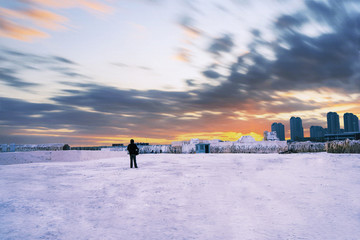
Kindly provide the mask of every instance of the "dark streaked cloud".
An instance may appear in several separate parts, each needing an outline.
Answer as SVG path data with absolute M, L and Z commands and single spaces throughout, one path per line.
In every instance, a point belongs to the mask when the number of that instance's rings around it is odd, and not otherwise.
M 38 85 L 38 84 L 33 83 L 24 81 L 16 76 L 16 71 L 12 69 L 4 68 L 0 68 L 0 81 L 9 86 L 17 88 L 25 88 Z
M 136 118 L 145 119 L 149 120 L 149 117 L 163 118 L 163 114 L 180 117 L 184 114 L 189 112 L 204 111 L 216 111 L 220 112 L 242 110 L 248 110 L 249 104 L 253 110 L 260 110 L 264 107 L 260 103 L 267 103 L 271 106 L 271 102 L 275 101 L 275 95 L 266 90 L 262 91 L 252 90 L 240 92 L 238 88 L 234 88 L 234 85 L 228 82 L 218 86 L 202 85 L 202 89 L 191 80 L 187 80 L 188 86 L 195 86 L 195 89 L 187 92 L 178 92 L 154 90 L 141 91 L 137 90 L 125 90 L 112 87 L 89 84 L 75 84 L 81 89 L 77 90 L 65 90 L 66 94 L 53 97 L 51 100 L 62 106 L 89 108 L 101 113 L 107 113 L 132 115 Z M 290 101 L 276 95 L 276 101 L 281 101 L 285 102 L 281 106 L 284 112 L 291 111 L 295 105 L 302 105 L 303 109 L 313 109 L 319 106 L 315 104 L 301 101 L 294 99 Z M 274 104 L 274 111 L 278 111 L 276 108 Z
M 197 85 L 195 80 L 191 79 L 187 79 L 189 80 L 185 80 L 185 83 L 188 85 L 186 86 L 193 87 Z
M 188 101 L 192 98 L 189 93 L 183 92 L 171 92 L 155 90 L 142 91 L 132 90 L 124 90 L 106 86 L 102 86 L 94 84 L 77 84 L 82 90 L 76 92 L 76 94 L 52 97 L 52 100 L 64 105 L 71 106 L 71 105 L 75 106 L 90 107 L 97 111 L 103 112 L 120 113 L 133 113 L 135 114 L 141 112 L 163 113 L 165 112 L 170 113 L 177 112 L 179 108 L 176 103 L 181 99 L 189 99 Z
M 344 10 L 343 7 L 343 2 L 348 2 L 347 0 L 343 1 L 336 1 L 330 0 L 326 2 L 323 2 L 311 0 L 306 0 L 305 3 L 306 4 L 310 14 L 318 21 L 326 24 L 331 23 L 335 23 L 336 25 L 336 15 L 338 15 L 338 10 Z
M 44 114 L 48 112 L 61 110 L 62 108 L 56 105 L 50 104 L 31 103 L 23 100 L 12 98 L 6 98 L 0 97 L 0 120 L 3 124 L 7 125 L 15 125 L 13 126 L 22 125 L 32 125 L 33 122 L 36 122 L 36 118 L 31 117 L 35 115 L 40 115 Z M 42 122 L 42 124 L 46 124 L 46 122 Z
M 23 100 L 11 98 L 0 98 L 0 122 L 4 125 L 14 126 L 14 128 L 29 128 L 42 127 L 54 129 L 57 129 L 66 127 L 75 128 L 79 130 L 86 129 L 86 132 L 91 133 L 91 129 L 95 126 L 99 126 L 99 123 L 103 124 L 99 127 L 106 126 L 111 126 L 114 122 L 121 123 L 116 116 L 112 117 L 102 113 L 92 112 L 80 110 L 74 107 L 57 104 L 49 104 L 33 103 Z
M 91 78 L 83 74 L 78 71 L 79 65 L 70 59 L 59 56 L 53 56 L 41 55 L 24 52 L 17 51 L 12 49 L 4 48 L 0 48 L 0 52 L 2 55 L 1 64 L 5 67 L 0 67 L 0 81 L 4 83 L 9 86 L 15 87 L 19 89 L 22 87 L 28 87 L 37 86 L 40 84 L 35 84 L 31 79 L 27 79 L 27 74 L 24 74 L 24 71 L 31 71 L 39 73 L 49 71 L 57 73 L 68 78 L 76 79 L 77 78 Z
M 255 114 L 270 114 L 290 113 L 296 111 L 311 111 L 324 107 L 321 103 L 309 101 L 278 94 L 278 92 L 309 90 L 326 87 L 335 92 L 347 93 L 358 92 L 360 88 L 359 42 L 360 32 L 357 31 L 360 17 L 359 13 L 350 11 L 342 4 L 335 1 L 321 2 L 308 0 L 305 9 L 293 14 L 288 13 L 277 17 L 271 27 L 275 35 L 271 42 L 267 41 L 260 30 L 252 30 L 253 40 L 248 44 L 249 53 L 238 56 L 236 60 L 223 68 L 224 63 L 217 63 L 198 71 L 218 85 L 201 84 L 195 79 L 184 80 L 191 91 L 135 90 L 120 89 L 99 84 L 81 84 L 77 82 L 62 82 L 66 85 L 61 94 L 56 94 L 50 99 L 53 104 L 38 104 L 16 99 L 1 98 L 0 123 L 14 128 L 26 127 L 65 128 L 76 129 L 76 133 L 85 135 L 96 134 L 107 134 L 112 135 L 128 133 L 139 136 L 160 137 L 174 137 L 178 133 L 197 130 L 207 130 L 214 126 L 221 126 L 216 131 L 227 130 L 237 115 L 233 112 L 238 111 L 246 113 L 250 119 Z M 37 71 L 49 70 L 71 78 L 86 78 L 76 70 L 79 65 L 70 59 L 59 56 L 43 56 L 4 49 L 1 61 L 6 63 L 13 62 L 12 66 L 0 68 L 0 80 L 5 84 L 15 87 L 25 87 L 33 84 L 19 78 L 21 70 L 30 69 Z M 217 57 L 226 52 L 235 57 L 238 53 L 234 52 L 236 40 L 230 33 L 213 39 L 206 50 Z M 200 34 L 190 17 L 181 19 L 180 25 L 189 32 Z M 188 61 L 191 54 L 189 50 L 181 48 L 177 59 Z M 131 66 L 121 63 L 112 63 L 119 67 L 128 67 L 151 70 L 143 66 Z M 319 23 L 324 29 L 318 29 Z M 212 80 L 221 78 L 221 82 Z
M 68 59 L 58 56 L 54 56 L 53 58 L 58 61 L 63 63 L 70 64 L 76 64 L 76 63 Z
M 73 78 L 89 78 L 88 76 L 78 73 L 72 68 L 70 68 L 66 66 L 49 66 L 48 69 L 57 73 L 61 74 L 63 76 Z
M 222 76 L 222 75 L 215 71 L 211 70 L 207 70 L 202 72 L 204 76 L 206 76 L 208 78 L 216 79 Z
M 301 14 L 297 14 L 299 15 L 283 15 L 279 17 L 275 23 L 275 26 L 278 28 L 283 29 L 290 28 L 290 29 L 302 26 L 307 20 L 305 16 Z
M 264 110 L 269 113 L 275 113 L 273 114 L 282 113 L 293 112 L 294 110 L 299 111 L 309 111 L 319 109 L 321 108 L 321 104 L 315 103 L 304 102 L 298 99 L 288 97 L 285 101 L 275 104 L 276 103 L 269 102 L 263 105 Z
M 360 87 L 359 68 L 360 50 L 359 46 L 360 32 L 353 30 L 358 28 L 357 23 L 360 18 L 360 12 L 351 12 L 342 4 L 332 1 L 327 4 L 307 0 L 307 9 L 290 15 L 288 14 L 279 16 L 274 22 L 273 28 L 276 38 L 271 42 L 266 41 L 259 30 L 253 30 L 253 40 L 249 45 L 249 53 L 241 56 L 231 66 L 226 80 L 212 90 L 216 98 L 228 98 L 232 96 L 239 98 L 239 91 L 253 92 L 258 91 L 267 91 L 270 95 L 274 91 L 302 90 L 326 87 L 336 90 L 343 90 L 351 92 L 358 91 Z M 222 51 L 231 52 L 231 44 L 222 44 L 216 43 L 219 39 L 212 45 L 214 54 Z M 326 25 L 327 29 L 318 29 L 319 20 L 316 16 L 322 16 L 321 21 L 322 27 Z M 316 32 L 316 34 L 307 34 L 302 30 L 306 28 Z M 244 101 L 249 97 L 254 98 L 246 95 Z M 234 42 L 225 37 L 230 42 Z
M 220 55 L 223 51 L 224 52 L 226 53 L 231 51 L 235 44 L 234 43 L 231 35 L 229 34 L 224 34 L 224 35 L 218 38 L 213 39 L 213 41 L 210 45 L 208 51 L 216 55 Z
M 113 65 L 121 68 L 135 68 L 147 71 L 152 71 L 153 69 L 149 67 L 143 66 L 131 66 L 127 64 L 118 62 L 114 63 L 110 63 Z

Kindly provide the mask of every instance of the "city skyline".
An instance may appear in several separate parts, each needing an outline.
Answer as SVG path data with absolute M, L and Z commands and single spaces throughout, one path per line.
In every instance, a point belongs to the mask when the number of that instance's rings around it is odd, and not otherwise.
M 213 1 L 198 0 L 194 1 L 140 0 L 131 1 L 91 0 L 58 1 L 50 0 L 8 1 L 0 0 L 0 143 L 44 143 L 63 142 L 72 145 L 110 145 L 114 143 L 126 143 L 133 137 L 136 141 L 163 144 L 194 138 L 209 139 L 236 140 L 245 135 L 251 135 L 257 140 L 263 139 L 263 130 L 270 130 L 272 122 L 284 123 L 286 140 L 290 138 L 290 116 L 301 117 L 305 136 L 310 136 L 309 127 L 314 126 L 326 127 L 326 113 L 337 112 L 340 116 L 340 127 L 344 129 L 342 115 L 348 112 L 360 116 L 360 3 L 353 0 L 336 1 L 296 0 L 249 1 L 243 0 Z
M 294 140 L 298 139 L 299 140 L 306 138 L 321 138 L 325 136 L 325 134 L 334 134 L 349 133 L 360 132 L 359 126 L 360 122 L 359 118 L 353 113 L 344 113 L 343 118 L 343 128 L 341 128 L 340 122 L 340 116 L 335 112 L 327 112 L 326 123 L 327 127 L 319 126 L 315 126 L 313 125 L 309 127 L 309 136 L 305 136 L 301 118 L 292 116 L 290 119 L 290 139 L 288 137 L 287 140 Z M 271 131 L 277 132 L 277 137 L 281 140 L 286 139 L 282 136 L 284 136 L 284 124 L 275 122 L 271 124 Z

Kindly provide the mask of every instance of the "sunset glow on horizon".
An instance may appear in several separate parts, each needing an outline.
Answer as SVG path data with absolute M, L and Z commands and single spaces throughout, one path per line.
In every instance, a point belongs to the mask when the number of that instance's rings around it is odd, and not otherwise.
M 260 1 L 234 0 L 219 1 L 159 0 L 86 0 L 62 1 L 48 0 L 10 1 L 0 0 L 0 143 L 33 144 L 58 142 L 84 146 L 109 145 L 116 143 L 128 143 L 132 137 L 137 142 L 147 142 L 151 144 L 169 144 L 173 141 L 182 141 L 194 138 L 234 141 L 245 135 L 251 135 L 258 141 L 263 140 L 263 131 L 270 131 L 272 122 L 279 122 L 285 125 L 286 140 L 290 138 L 290 118 L 294 116 L 302 119 L 305 137 L 309 137 L 309 126 L 321 126 L 326 128 L 326 112 L 337 112 L 340 117 L 340 124 L 343 129 L 343 114 L 348 112 L 360 116 L 360 2 L 353 0 L 282 0 Z

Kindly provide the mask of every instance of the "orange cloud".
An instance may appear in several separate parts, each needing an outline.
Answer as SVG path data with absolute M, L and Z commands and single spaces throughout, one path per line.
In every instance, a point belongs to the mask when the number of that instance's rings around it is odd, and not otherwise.
M 67 18 L 66 18 L 62 16 L 46 10 L 37 9 L 15 10 L 8 9 L 4 8 L 0 8 L 0 13 L 8 19 L 23 20 L 29 20 L 41 27 L 43 27 L 49 29 L 55 30 L 64 28 L 61 24 L 67 21 Z
M 79 7 L 96 11 L 104 13 L 109 13 L 113 9 L 109 6 L 98 1 L 92 0 L 60 0 L 62 1 L 56 0 L 28 0 L 28 2 L 38 5 L 47 7 L 56 8 L 70 8 Z
M 187 26 L 182 25 L 182 27 L 185 33 L 185 35 L 191 38 L 196 38 L 200 36 L 201 35 L 201 31 L 197 29 Z
M 0 19 L 0 37 L 4 37 L 11 38 L 24 41 L 29 41 L 35 37 L 39 38 L 48 37 L 48 34 L 45 33 L 41 31 L 31 28 L 15 24 L 15 23 L 2 19 Z
M 39 27 L 53 30 L 65 29 L 63 23 L 69 20 L 65 17 L 48 10 L 44 10 L 43 8 L 51 8 L 55 9 L 60 8 L 82 8 L 86 10 L 90 10 L 94 12 L 109 13 L 113 10 L 111 7 L 105 4 L 92 0 L 64 0 L 60 1 L 56 0 L 26 0 L 24 6 L 27 8 L 15 10 L 4 8 L 0 8 L 0 36 L 25 41 L 30 41 L 35 38 L 48 37 L 49 35 L 40 29 L 38 29 Z
M 58 15 L 48 11 L 36 9 L 30 9 L 24 13 L 35 21 L 41 22 L 38 24 L 43 27 L 55 30 L 61 28 L 63 27 L 58 23 L 62 23 L 67 21 L 67 18 L 64 17 L 60 15 Z
M 178 53 L 174 56 L 174 60 L 175 59 L 179 61 L 186 62 L 190 62 L 190 59 L 191 55 L 189 50 L 182 48 L 180 49 L 179 49 Z

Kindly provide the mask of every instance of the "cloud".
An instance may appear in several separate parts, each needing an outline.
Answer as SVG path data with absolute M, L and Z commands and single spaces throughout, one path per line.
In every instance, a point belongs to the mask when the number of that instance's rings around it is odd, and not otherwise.
M 290 28 L 290 29 L 302 26 L 307 20 L 304 15 L 298 14 L 300 15 L 283 15 L 279 17 L 275 23 L 275 26 L 278 28 L 283 29 Z
M 64 76 L 72 78 L 91 78 L 87 76 L 77 72 L 73 69 L 66 66 L 58 67 L 60 66 L 53 67 L 55 66 L 51 66 L 46 69 L 51 70 Z
M 91 78 L 79 72 L 78 69 L 80 65 L 69 59 L 64 57 L 58 56 L 54 56 L 40 55 L 24 52 L 17 51 L 10 49 L 4 48 L 0 49 L 0 53 L 2 56 L 1 62 L 4 67 L 0 67 L 0 82 L 20 90 L 28 90 L 21 87 L 29 88 L 30 87 L 38 86 L 39 84 L 34 83 L 26 77 L 29 70 L 38 74 L 50 71 L 72 79 L 80 78 Z M 21 78 L 18 76 L 22 76 Z
M 113 65 L 119 67 L 129 67 L 129 65 L 122 63 L 110 63 Z
M 186 82 L 187 86 L 192 87 L 196 86 L 197 84 L 196 85 L 195 80 L 189 79 L 187 80 L 185 80 L 185 84 Z
M 184 48 L 180 48 L 177 53 L 174 57 L 174 59 L 179 60 L 177 61 L 187 62 L 187 63 L 191 62 L 191 55 L 190 50 Z
M 210 70 L 206 70 L 202 72 L 204 76 L 208 77 L 206 78 L 216 79 L 222 76 L 222 75 L 216 72 L 217 71 Z
M 200 85 L 193 91 L 198 95 L 194 104 L 206 110 L 210 108 L 217 110 L 222 108 L 229 110 L 241 109 L 246 111 L 250 114 L 263 112 L 282 113 L 288 113 L 298 110 L 308 111 L 322 108 L 326 104 L 318 104 L 305 100 L 295 100 L 288 97 L 278 96 L 276 92 L 299 91 L 327 87 L 334 92 L 357 92 L 360 88 L 359 75 L 360 65 L 358 64 L 359 54 L 357 43 L 360 38 L 360 33 L 355 31 L 358 14 L 349 13 L 346 8 L 336 5 L 336 20 L 334 25 L 333 19 L 329 18 L 327 24 L 332 26 L 331 31 L 318 29 L 318 33 L 314 35 L 303 32 L 304 27 L 314 27 L 318 20 L 312 16 L 314 10 L 306 9 L 292 14 L 280 15 L 272 26 L 276 34 L 274 41 L 270 42 L 264 40 L 260 31 L 253 31 L 253 41 L 249 43 L 250 52 L 239 56 L 237 60 L 230 65 L 228 74 L 220 75 L 225 79 L 218 86 Z M 218 55 L 224 52 L 231 52 L 234 45 L 234 39 L 227 34 L 222 37 L 216 38 L 209 48 L 210 52 Z M 219 77 L 218 73 L 209 68 L 201 72 L 206 76 L 212 78 Z M 271 59 L 264 53 L 264 49 L 272 53 Z
M 198 38 L 204 34 L 201 30 L 196 27 L 195 28 L 194 19 L 187 15 L 185 15 L 180 18 L 178 22 L 179 25 L 185 34 L 184 39 L 185 44 L 186 42 L 186 47 L 179 47 L 175 56 L 174 57 L 176 60 L 188 63 L 192 62 L 191 61 L 191 57 L 193 53 L 194 48 L 194 41 Z M 184 1 L 185 5 L 188 7 L 192 6 L 191 2 Z
M 304 9 L 295 13 L 278 16 L 269 28 L 274 34 L 274 38 L 270 43 L 259 30 L 253 30 L 253 39 L 248 46 L 248 52 L 239 56 L 219 73 L 220 69 L 214 66 L 201 68 L 198 73 L 214 79 L 221 77 L 222 81 L 216 85 L 198 84 L 196 79 L 184 80 L 190 90 L 173 92 L 175 91 L 121 89 L 98 84 L 85 84 L 77 82 L 67 82 L 62 92 L 55 95 L 48 101 L 52 103 L 40 105 L 17 99 L 1 99 L 0 103 L 6 104 L 6 108 L 0 108 L 0 123 L 20 131 L 25 126 L 61 129 L 65 128 L 76 129 L 76 133 L 66 133 L 73 138 L 105 134 L 113 139 L 130 135 L 161 139 L 174 139 L 179 135 L 187 133 L 204 133 L 217 131 L 222 132 L 236 131 L 246 133 L 250 129 L 258 132 L 269 128 L 272 121 L 287 121 L 293 114 L 302 112 L 304 117 L 309 117 L 309 121 L 304 120 L 304 124 L 321 124 L 323 116 L 317 118 L 321 122 L 316 122 L 313 118 L 340 105 L 339 111 L 347 111 L 351 102 L 352 109 L 357 109 L 359 99 L 356 95 L 360 89 L 359 39 L 360 33 L 356 32 L 359 14 L 329 0 L 327 6 L 335 16 L 330 18 L 324 6 L 310 8 L 312 1 L 307 1 Z M 69 59 L 58 56 L 42 56 L 4 49 L 2 57 L 12 61 L 13 65 L 2 69 L 4 81 L 10 82 L 19 76 L 24 67 L 20 64 L 25 60 L 41 71 L 45 69 L 64 74 L 74 72 L 79 65 Z M 235 54 L 235 35 L 226 34 L 213 39 L 206 51 L 218 56 L 227 53 Z M 305 90 L 315 90 L 327 88 L 326 94 L 320 94 L 321 101 L 316 101 L 316 93 L 313 99 L 308 98 Z M 179 60 L 190 62 L 190 51 L 182 47 L 179 51 Z M 120 67 L 137 67 L 119 63 L 114 63 Z M 318 28 L 320 21 L 327 28 Z M 20 69 L 14 66 L 19 65 Z
M 153 90 L 144 91 L 132 90 L 124 90 L 111 87 L 88 84 L 76 84 L 80 89 L 76 91 L 66 91 L 66 94 L 57 96 L 52 98 L 51 101 L 63 106 L 87 108 L 100 113 L 131 116 L 134 116 L 130 118 L 136 123 L 149 124 L 149 119 L 156 119 L 164 124 L 175 124 L 170 121 L 175 121 L 182 126 L 187 120 L 198 121 L 205 119 L 214 119 L 214 121 L 227 121 L 226 112 L 232 112 L 241 110 L 249 112 L 249 117 L 251 117 L 251 112 L 261 114 L 270 113 L 289 112 L 293 111 L 296 107 L 303 110 L 309 110 L 321 108 L 321 104 L 302 101 L 296 98 L 291 98 L 274 94 L 270 97 L 268 92 L 251 91 L 247 92 L 230 91 L 223 86 L 209 86 L 200 90 L 190 79 L 187 83 L 191 86 L 196 86 L 196 89 L 186 92 L 177 92 Z M 213 112 L 220 113 L 214 115 L 209 113 Z M 148 125 L 146 132 L 150 129 Z
M 144 66 L 131 66 L 127 64 L 121 63 L 117 62 L 119 63 L 111 63 L 112 65 L 123 68 L 125 67 L 126 68 L 136 68 L 142 70 L 148 71 L 152 71 L 154 69 Z
M 179 24 L 185 32 L 188 37 L 193 38 L 199 37 L 202 33 L 200 29 L 199 29 L 194 26 L 194 20 L 188 16 L 185 16 L 180 19 Z
M 30 27 L 22 26 L 18 24 L 12 22 L 5 19 L 0 19 L 0 37 L 12 38 L 15 39 L 25 41 L 29 41 L 33 39 L 34 38 L 42 38 L 50 36 L 46 33 L 36 29 Z
M 69 20 L 68 19 L 45 8 L 50 8 L 54 9 L 61 8 L 72 8 L 76 7 L 81 8 L 95 12 L 107 13 L 111 12 L 112 8 L 109 5 L 101 3 L 97 1 L 79 0 L 64 0 L 60 1 L 50 0 L 14 0 L 20 5 L 22 5 L 21 9 L 0 8 L 0 37 L 5 37 L 23 41 L 32 41 L 33 39 L 40 38 L 49 37 L 49 34 L 43 31 L 42 28 L 53 30 L 66 29 L 65 23 Z
M 230 12 L 224 5 L 216 3 L 214 3 L 214 6 L 221 11 L 222 11 L 227 14 L 231 13 Z
M 137 66 L 137 68 L 147 71 L 151 71 L 152 69 L 148 67 L 144 66 Z
M 338 15 L 337 10 L 343 11 L 341 4 L 343 3 L 336 3 L 335 1 L 319 2 L 320 1 L 307 0 L 305 3 L 309 12 L 316 20 L 320 22 L 325 23 L 333 22 L 336 19 L 333 19 L 334 15 Z
M 42 129 L 69 129 L 64 134 L 57 134 L 57 140 L 66 139 L 75 142 L 82 142 L 86 139 L 92 139 L 92 143 L 105 140 L 130 137 L 147 137 L 153 141 L 157 139 L 173 140 L 177 137 L 190 132 L 195 136 L 201 132 L 211 134 L 216 126 L 216 132 L 230 132 L 235 130 L 239 132 L 256 131 L 260 129 L 265 129 L 276 119 L 290 117 L 292 111 L 301 109 L 310 112 L 320 109 L 323 105 L 301 100 L 297 98 L 277 95 L 269 96 L 267 92 L 250 91 L 242 93 L 228 92 L 229 96 L 225 96 L 220 87 L 210 87 L 183 92 L 177 92 L 154 90 L 141 91 L 137 90 L 127 90 L 93 84 L 72 83 L 73 88 L 78 86 L 78 90 L 64 89 L 64 92 L 50 99 L 51 104 L 32 103 L 24 100 L 8 98 L 0 98 L 0 125 L 10 127 L 13 131 L 5 136 L 0 134 L 0 139 L 9 139 L 8 135 L 27 136 L 33 133 L 35 139 L 49 139 L 49 136 L 38 132 Z M 34 133 L 24 132 L 24 129 L 34 129 Z
M 254 35 L 253 41 L 249 43 L 250 52 L 240 57 L 229 67 L 230 71 L 226 80 L 217 89 L 217 94 L 222 93 L 226 98 L 242 91 L 250 92 L 255 91 L 268 92 L 270 96 L 275 91 L 281 91 L 315 89 L 325 86 L 334 89 L 352 92 L 360 89 L 360 79 L 358 73 L 360 69 L 359 61 L 359 49 L 358 42 L 360 38 L 360 31 L 355 31 L 360 12 L 355 13 L 349 12 L 345 6 L 329 1 L 330 5 L 310 9 L 310 6 L 320 4 L 319 2 L 307 1 L 306 9 L 290 15 L 282 15 L 278 17 L 273 26 L 275 38 L 272 42 L 265 41 L 259 31 Z M 232 44 L 219 44 L 220 38 L 211 45 L 211 52 L 218 54 L 222 51 L 230 52 Z M 322 15 L 321 21 L 326 21 L 323 26 L 332 27 L 326 30 L 317 28 L 320 20 L 316 16 Z M 311 29 L 311 34 L 306 34 L 305 29 Z M 264 50 L 271 53 L 271 57 L 264 53 Z M 233 42 L 226 38 L 226 42 Z M 327 16 L 331 13 L 336 15 Z M 331 8 L 331 11 L 324 8 Z
M 54 56 L 53 58 L 58 61 L 62 63 L 71 64 L 76 64 L 76 63 L 68 59 L 58 56 Z
M 209 51 L 210 52 L 216 55 L 220 55 L 223 52 L 227 53 L 231 51 L 234 46 L 234 43 L 231 35 L 227 34 L 224 34 L 224 35 L 218 38 L 213 39 L 213 41 L 208 49 Z
M 132 114 L 142 112 L 161 113 L 165 112 L 170 113 L 179 111 L 179 106 L 173 105 L 180 99 L 191 99 L 191 97 L 188 93 L 182 92 L 170 92 L 155 90 L 144 91 L 130 90 L 124 90 L 111 87 L 92 84 L 73 84 L 83 89 L 75 94 L 53 97 L 52 100 L 61 104 L 69 106 L 91 107 L 96 111 L 102 112 L 115 113 Z M 115 104 L 108 104 L 111 102 Z
M 21 125 L 32 125 L 32 122 L 36 122 L 36 119 L 31 117 L 32 115 L 37 114 L 42 114 L 51 111 L 60 110 L 60 107 L 52 104 L 48 104 L 32 103 L 22 100 L 13 98 L 6 98 L 0 97 L 0 120 L 3 124 L 16 126 Z
M 104 13 L 108 13 L 112 11 L 112 8 L 108 5 L 96 0 L 64 0 L 60 1 L 56 0 L 26 0 L 23 2 L 25 2 L 31 5 L 37 5 L 46 7 L 57 8 L 72 8 L 76 7 L 83 8 L 87 10 L 99 11 L 100 12 Z
M 38 85 L 38 84 L 28 82 L 24 81 L 14 75 L 16 75 L 16 73 L 14 70 L 6 68 L 0 68 L 0 81 L 4 83 L 9 86 L 21 89 L 21 88 L 25 88 Z
M 321 104 L 317 104 L 311 103 L 307 101 L 302 101 L 298 99 L 291 98 L 287 98 L 285 99 L 280 99 L 283 101 L 273 101 L 262 104 L 262 107 L 266 112 L 271 113 L 277 114 L 278 113 L 290 113 L 294 111 L 294 110 L 299 111 L 308 111 L 322 108 Z
M 63 28 L 62 24 L 67 21 L 67 18 L 49 11 L 47 10 L 31 8 L 14 10 L 12 9 L 0 8 L 0 12 L 5 19 L 20 20 L 30 21 L 37 25 L 37 26 L 53 30 L 62 29 L 64 29 Z

